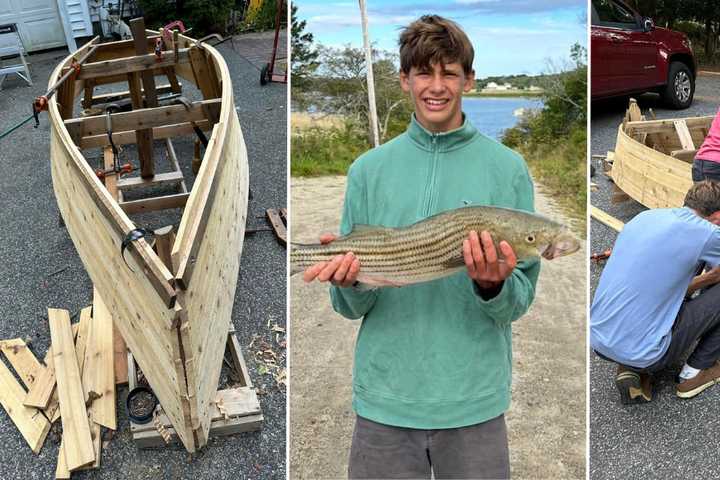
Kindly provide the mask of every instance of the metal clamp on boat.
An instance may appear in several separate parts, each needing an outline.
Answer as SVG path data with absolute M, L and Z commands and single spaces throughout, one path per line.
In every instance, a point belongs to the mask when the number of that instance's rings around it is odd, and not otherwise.
M 121 246 L 121 255 L 125 263 L 132 272 L 132 269 L 127 262 L 124 256 L 124 252 L 129 245 L 134 241 L 138 240 L 147 236 L 154 237 L 154 233 L 151 229 L 141 228 L 137 228 L 128 232 L 128 233 L 123 240 Z
M 95 172 L 100 180 L 104 180 L 107 175 L 120 175 L 130 173 L 134 170 L 133 164 L 127 163 L 120 165 L 119 160 L 119 150 L 113 140 L 112 118 L 112 114 L 122 109 L 118 104 L 110 104 L 106 106 L 106 127 L 108 138 L 113 154 L 113 168 L 107 170 L 97 169 Z

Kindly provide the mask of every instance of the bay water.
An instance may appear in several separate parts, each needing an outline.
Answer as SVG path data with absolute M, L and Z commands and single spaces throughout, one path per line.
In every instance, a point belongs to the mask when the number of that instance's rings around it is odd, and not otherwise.
M 515 114 L 524 109 L 541 109 L 543 105 L 541 99 L 529 97 L 470 97 L 466 96 L 462 98 L 463 111 L 475 127 L 485 135 L 500 141 L 505 130 L 513 127 L 522 119 Z

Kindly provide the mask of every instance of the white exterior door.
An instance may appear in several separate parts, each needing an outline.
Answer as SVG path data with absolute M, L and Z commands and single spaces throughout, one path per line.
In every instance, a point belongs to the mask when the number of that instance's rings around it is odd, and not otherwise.
M 11 23 L 17 24 L 19 34 L 26 51 L 32 51 L 60 47 L 67 45 L 65 31 L 58 7 L 57 0 L 0 0 L 0 25 Z M 72 31 L 70 38 L 92 34 L 87 2 L 86 0 L 61 0 L 67 12 L 68 22 Z

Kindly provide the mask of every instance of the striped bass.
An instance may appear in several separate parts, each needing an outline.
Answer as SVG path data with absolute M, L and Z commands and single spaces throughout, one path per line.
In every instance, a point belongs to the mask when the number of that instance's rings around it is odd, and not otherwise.
M 519 261 L 540 257 L 552 259 L 576 252 L 580 247 L 580 241 L 561 224 L 537 214 L 507 208 L 484 206 L 468 206 L 437 214 L 406 227 L 394 228 L 379 226 L 355 225 L 351 233 L 326 244 L 291 244 L 291 273 L 300 272 L 317 263 L 330 261 L 336 256 L 352 252 L 360 262 L 358 282 L 371 286 L 401 286 L 428 281 L 451 275 L 466 268 L 462 250 L 463 242 L 473 230 L 479 233 L 484 230 L 490 233 L 499 253 L 499 243 L 504 240 L 512 247 Z

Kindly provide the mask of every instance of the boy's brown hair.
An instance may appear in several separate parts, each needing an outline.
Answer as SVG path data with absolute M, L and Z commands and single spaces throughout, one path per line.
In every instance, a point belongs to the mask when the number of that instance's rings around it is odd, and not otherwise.
M 474 50 L 466 34 L 455 22 L 436 15 L 425 15 L 410 24 L 402 31 L 399 39 L 401 71 L 408 75 L 411 68 L 430 69 L 432 64 L 445 64 L 457 62 L 461 64 L 466 75 L 470 74 L 473 70 Z
M 705 218 L 720 210 L 720 183 L 709 180 L 704 180 L 693 185 L 686 194 L 684 205 L 695 210 Z

